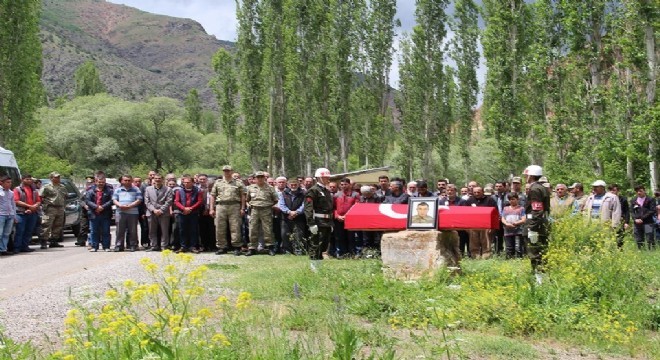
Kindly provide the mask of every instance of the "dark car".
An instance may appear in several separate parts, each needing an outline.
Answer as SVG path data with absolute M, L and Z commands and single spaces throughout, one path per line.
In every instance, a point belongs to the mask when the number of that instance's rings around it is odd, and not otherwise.
M 77 237 L 80 235 L 82 211 L 84 211 L 81 201 L 82 196 L 76 185 L 69 179 L 61 179 L 61 182 L 67 190 L 67 203 L 65 207 L 65 222 L 64 229 L 69 230 Z M 42 187 L 47 184 L 51 183 L 51 179 L 40 179 L 42 183 Z

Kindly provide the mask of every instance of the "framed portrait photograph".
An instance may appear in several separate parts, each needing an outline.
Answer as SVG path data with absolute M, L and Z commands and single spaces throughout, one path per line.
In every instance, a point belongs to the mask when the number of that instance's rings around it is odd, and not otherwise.
M 407 222 L 407 229 L 414 230 L 433 230 L 437 228 L 438 218 L 437 198 L 433 197 L 427 197 L 425 198 L 410 198 L 409 202 Z

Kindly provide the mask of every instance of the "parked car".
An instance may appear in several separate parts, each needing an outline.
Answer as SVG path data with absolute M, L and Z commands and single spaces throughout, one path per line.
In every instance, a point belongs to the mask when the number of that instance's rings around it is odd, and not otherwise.
M 65 224 L 64 229 L 72 232 L 77 238 L 80 234 L 81 226 L 81 220 L 82 212 L 84 209 L 81 202 L 82 196 L 74 182 L 69 179 L 61 179 L 61 183 L 66 187 L 68 195 L 67 198 L 67 203 L 65 207 Z M 42 183 L 42 187 L 47 184 L 51 183 L 51 179 L 40 179 Z

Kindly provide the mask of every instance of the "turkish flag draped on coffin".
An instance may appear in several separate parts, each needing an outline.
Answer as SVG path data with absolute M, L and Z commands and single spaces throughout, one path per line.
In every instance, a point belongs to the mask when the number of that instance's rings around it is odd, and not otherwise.
M 379 230 L 388 231 L 405 230 L 407 226 L 407 222 L 408 204 L 387 204 L 357 203 L 346 213 L 345 224 L 346 230 Z M 500 220 L 497 209 L 493 207 L 444 206 L 440 206 L 438 210 L 439 222 L 438 229 L 442 230 L 455 229 L 495 229 L 499 228 Z

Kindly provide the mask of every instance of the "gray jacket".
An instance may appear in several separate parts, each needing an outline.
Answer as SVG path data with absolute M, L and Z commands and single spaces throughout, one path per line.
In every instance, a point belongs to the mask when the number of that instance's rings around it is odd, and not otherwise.
M 599 214 L 601 222 L 609 222 L 613 228 L 617 228 L 621 222 L 621 208 L 619 200 L 617 196 L 607 191 L 603 196 Z M 592 208 L 594 200 L 594 196 L 593 194 L 588 197 L 584 207 L 584 214 L 586 218 L 591 219 Z
M 170 188 L 164 185 L 158 190 L 153 186 L 149 186 L 145 189 L 144 196 L 144 201 L 146 208 L 146 215 L 150 216 L 154 210 L 161 210 L 165 214 L 169 214 L 169 209 L 172 204 L 174 195 L 174 191 Z

